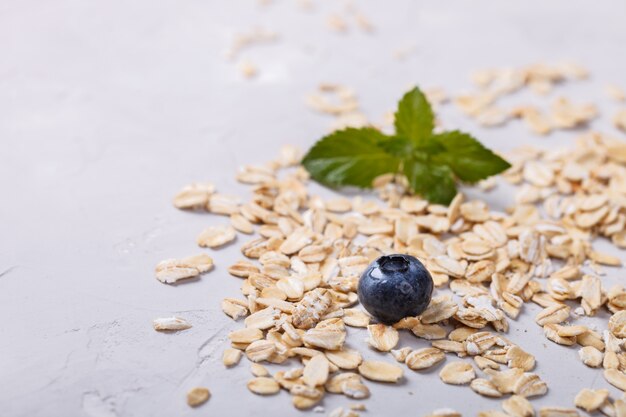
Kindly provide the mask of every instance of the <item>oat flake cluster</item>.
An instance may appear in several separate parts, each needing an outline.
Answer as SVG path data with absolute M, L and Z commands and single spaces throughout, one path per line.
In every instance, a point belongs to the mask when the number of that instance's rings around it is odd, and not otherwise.
M 370 396 L 370 382 L 399 383 L 407 373 L 438 366 L 438 375 L 444 384 L 464 385 L 480 396 L 502 399 L 501 410 L 484 411 L 481 416 L 532 416 L 535 412 L 529 401 L 548 392 L 545 376 L 534 373 L 536 346 L 518 346 L 506 338 L 510 320 L 517 320 L 528 302 L 543 307 L 534 319 L 551 343 L 577 347 L 582 365 L 601 369 L 607 382 L 626 392 L 626 290 L 620 286 L 606 288 L 602 283 L 603 266 L 621 266 L 620 259 L 594 249 L 592 242 L 599 235 L 626 249 L 626 144 L 597 133 L 585 133 L 570 149 L 545 151 L 525 147 L 510 156 L 513 167 L 501 176 L 518 187 L 513 206 L 505 212 L 494 211 L 482 200 L 469 200 L 459 193 L 449 207 L 434 205 L 408 193 L 402 180 L 387 174 L 374 182 L 379 201 L 366 200 L 360 197 L 323 199 L 308 192 L 308 174 L 299 164 L 301 153 L 291 145 L 283 148 L 278 159 L 263 165 L 243 167 L 237 175 L 238 181 L 252 185 L 252 198 L 246 202 L 217 192 L 212 184 L 193 184 L 183 188 L 173 201 L 177 209 L 202 210 L 229 217 L 230 222 L 199 232 L 198 246 L 216 248 L 234 241 L 236 234 L 253 235 L 241 246 L 242 260 L 227 268 L 231 275 L 241 280 L 241 296 L 222 299 L 222 311 L 242 326 L 229 334 L 230 344 L 223 352 L 224 366 L 236 366 L 244 354 L 251 363 L 254 377 L 247 383 L 250 391 L 258 395 L 271 395 L 283 390 L 290 392 L 293 405 L 299 409 L 315 408 L 328 393 L 360 401 Z M 356 290 L 359 275 L 377 256 L 401 252 L 420 258 L 432 274 L 437 289 L 430 305 L 421 316 L 406 318 L 391 326 L 374 323 L 358 305 Z M 210 271 L 213 261 L 206 254 L 187 258 L 166 260 L 157 265 L 157 278 L 166 285 Z M 626 400 L 610 398 L 607 390 L 583 389 L 570 403 L 588 412 L 599 411 L 608 416 L 626 417 Z M 385 361 L 367 361 L 350 345 L 347 327 L 367 328 L 370 349 L 390 353 Z M 340 114 L 359 110 L 350 92 L 327 87 L 340 95 L 340 103 L 331 105 L 319 97 L 308 104 Z M 577 323 L 577 317 L 594 315 L 603 308 L 613 313 L 603 329 L 592 329 Z M 192 326 L 182 318 L 155 319 L 156 330 L 180 330 Z M 419 349 L 399 345 L 399 331 L 430 341 L 431 347 Z M 575 408 L 542 407 L 539 416 L 578 416 Z M 545 84 L 560 81 L 549 74 L 529 81 L 534 88 L 547 88 Z M 331 416 L 357 416 L 362 404 L 332 411 Z M 271 375 L 261 363 L 285 364 L 289 367 Z M 451 409 L 434 410 L 433 416 L 460 416 Z M 483 74 L 485 86 L 496 81 Z M 208 399 L 203 390 L 193 398 Z

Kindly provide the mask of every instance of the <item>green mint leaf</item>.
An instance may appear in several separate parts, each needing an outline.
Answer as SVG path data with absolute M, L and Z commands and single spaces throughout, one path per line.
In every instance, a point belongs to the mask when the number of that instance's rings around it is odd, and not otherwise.
M 504 171 L 511 166 L 508 162 L 485 147 L 477 140 L 470 135 L 459 131 L 451 131 L 438 134 L 432 137 L 442 146 L 444 150 L 432 159 L 438 163 L 448 165 L 459 179 L 469 183 L 473 183 Z
M 432 203 L 448 205 L 457 193 L 456 188 L 455 181 L 452 170 L 447 165 L 440 165 L 428 160 L 424 161 L 411 160 L 405 162 L 403 169 L 406 176 L 413 191 L 425 198 Z
M 313 179 L 323 184 L 333 187 L 347 185 L 368 188 L 372 186 L 372 182 L 377 176 L 388 173 L 395 173 L 399 168 L 402 159 L 388 153 L 383 148 L 385 142 L 390 138 L 375 128 L 349 128 L 344 130 L 334 132 L 322 138 L 312 147 L 302 161 L 303 166 L 307 169 Z
M 404 137 L 393 137 L 380 144 L 384 150 L 393 155 L 403 159 L 407 159 L 411 158 L 419 160 L 427 159 L 428 157 L 445 151 L 445 148 L 437 141 L 431 137 L 422 143 L 416 144 Z
M 485 147 L 470 135 L 456 130 L 433 135 L 434 116 L 431 106 L 422 92 L 417 87 L 404 95 L 399 103 L 395 118 L 396 135 L 390 137 L 373 128 L 349 129 L 335 132 L 321 139 L 309 150 L 302 163 L 313 179 L 323 184 L 334 187 L 347 185 L 370 188 L 374 179 L 378 176 L 402 170 L 414 192 L 434 203 L 449 204 L 456 194 L 456 180 L 473 183 L 510 168 L 509 163 Z
M 414 149 L 414 145 L 409 139 L 400 137 L 392 137 L 387 140 L 380 143 L 381 148 L 382 148 L 388 153 L 399 158 L 403 159 L 407 157 L 413 153 Z
M 446 150 L 437 140 L 435 140 L 432 136 L 423 142 L 415 146 L 414 156 L 422 156 L 426 157 L 440 153 Z
M 434 115 L 430 104 L 418 87 L 417 87 L 405 94 L 398 104 L 398 108 L 395 114 L 395 129 L 398 136 L 407 138 L 417 144 L 424 142 L 431 136 L 434 126 Z

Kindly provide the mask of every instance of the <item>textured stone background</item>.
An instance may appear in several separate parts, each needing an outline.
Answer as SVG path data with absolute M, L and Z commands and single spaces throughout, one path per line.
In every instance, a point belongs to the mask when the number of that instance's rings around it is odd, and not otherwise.
M 602 96 L 604 82 L 626 83 L 625 27 L 626 3 L 622 0 L 595 2 L 573 0 L 535 1 L 361 1 L 356 5 L 377 26 L 374 35 L 358 31 L 352 23 L 349 33 L 339 36 L 325 28 L 327 15 L 344 10 L 342 1 L 317 0 L 311 12 L 303 12 L 294 1 L 278 0 L 263 8 L 253 1 L 163 1 L 7 0 L 0 2 L 0 192 L 0 407 L 2 416 L 67 416 L 296 415 L 285 392 L 271 399 L 254 396 L 244 387 L 251 374 L 245 359 L 235 370 L 224 370 L 220 359 L 227 333 L 237 326 L 220 312 L 219 300 L 238 294 L 239 281 L 227 275 L 225 268 L 240 257 L 237 243 L 213 255 L 218 267 L 200 280 L 175 287 L 162 285 L 153 278 L 153 267 L 160 259 L 196 254 L 195 235 L 206 225 L 225 223 L 226 218 L 180 212 L 171 207 L 170 198 L 184 184 L 198 180 L 213 180 L 224 193 L 247 195 L 233 179 L 237 165 L 269 160 L 284 142 L 307 147 L 328 128 L 329 120 L 304 108 L 303 96 L 321 82 L 340 82 L 358 90 L 365 113 L 377 121 L 409 85 L 440 86 L 457 93 L 469 87 L 468 72 L 484 67 L 573 60 L 589 66 L 594 79 L 557 88 L 573 100 L 598 102 L 603 115 L 592 127 L 613 133 L 608 120 L 617 107 Z M 434 371 L 421 374 L 408 371 L 406 381 L 398 387 L 372 383 L 367 415 L 420 415 L 446 405 L 472 415 L 478 410 L 498 407 L 499 402 L 482 399 L 468 388 L 443 385 Z M 509 337 L 539 358 L 537 370 L 550 385 L 550 394 L 534 403 L 571 406 L 579 388 L 608 386 L 599 372 L 588 369 L 578 361 L 576 351 L 547 342 L 531 318 L 536 309 L 530 306 L 513 326 Z M 502 129 L 482 130 L 451 106 L 440 115 L 446 126 L 471 130 L 491 146 L 504 151 L 525 142 L 549 147 L 570 144 L 576 132 L 559 132 L 547 138 L 531 137 L 520 123 Z M 259 77 L 246 81 L 224 55 L 234 36 L 256 25 L 281 34 L 277 43 L 250 48 L 241 55 L 259 66 Z M 194 329 L 169 336 L 151 329 L 151 319 L 175 313 L 193 321 Z M 188 410 L 183 398 L 188 389 L 198 384 L 209 386 L 214 397 L 199 410 Z M 379 355 L 363 346 L 364 333 L 350 330 L 349 341 L 371 359 Z M 486 198 L 500 209 L 512 202 L 506 187 Z M 350 403 L 339 396 L 328 396 L 323 405 L 329 410 Z M 395 48 L 412 48 L 403 62 L 392 57 Z M 408 335 L 402 342 L 417 348 L 427 344 Z M 613 283 L 623 272 L 612 269 L 605 280 Z

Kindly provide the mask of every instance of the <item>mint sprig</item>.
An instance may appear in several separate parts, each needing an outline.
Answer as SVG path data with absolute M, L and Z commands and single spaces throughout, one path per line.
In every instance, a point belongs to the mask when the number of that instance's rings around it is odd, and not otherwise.
M 400 99 L 395 116 L 395 135 L 389 136 L 374 128 L 350 128 L 334 132 L 320 139 L 305 156 L 302 162 L 314 180 L 331 187 L 352 186 L 371 188 L 373 180 L 378 176 L 389 173 L 404 174 L 412 190 L 433 203 L 448 204 L 457 193 L 457 181 L 474 183 L 508 169 L 510 164 L 487 148 L 469 134 L 459 131 L 433 132 L 435 117 L 429 102 L 419 88 L 415 87 Z

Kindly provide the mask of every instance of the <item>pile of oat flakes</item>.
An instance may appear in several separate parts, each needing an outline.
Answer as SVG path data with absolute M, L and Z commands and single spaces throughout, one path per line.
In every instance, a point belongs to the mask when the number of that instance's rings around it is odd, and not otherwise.
M 528 399 L 546 394 L 549 386 L 535 372 L 534 346 L 517 346 L 506 338 L 510 320 L 517 320 L 527 302 L 543 307 L 535 319 L 549 341 L 566 346 L 579 345 L 579 356 L 585 366 L 601 369 L 607 382 L 626 392 L 626 290 L 620 286 L 606 288 L 602 283 L 603 266 L 621 266 L 620 259 L 593 249 L 592 242 L 599 235 L 626 249 L 626 143 L 598 133 L 581 134 L 571 149 L 552 151 L 524 148 L 507 157 L 514 166 L 501 176 L 518 187 L 515 201 L 505 213 L 494 211 L 482 200 L 468 200 L 460 193 L 447 208 L 408 194 L 403 178 L 379 177 L 374 184 L 379 201 L 366 201 L 360 197 L 323 199 L 308 192 L 308 174 L 299 164 L 301 153 L 292 146 L 283 147 L 277 160 L 261 165 L 242 167 L 236 179 L 252 186 L 252 198 L 246 202 L 220 193 L 209 183 L 187 185 L 173 200 L 177 208 L 229 216 L 231 224 L 207 228 L 196 238 L 200 247 L 218 248 L 234 240 L 237 234 L 256 235 L 241 246 L 242 260 L 227 268 L 230 274 L 242 280 L 241 296 L 223 299 L 222 311 L 243 326 L 229 334 L 231 345 L 223 353 L 224 366 L 236 366 L 244 355 L 252 364 L 253 377 L 247 385 L 251 392 L 264 396 L 287 390 L 296 409 L 315 408 L 328 392 L 359 401 L 370 396 L 367 380 L 394 384 L 402 380 L 406 370 L 425 370 L 447 361 L 438 374 L 444 384 L 466 385 L 481 396 L 503 399 L 502 410 L 484 411 L 481 416 L 533 416 L 535 411 Z M 437 290 L 428 308 L 421 316 L 405 318 L 391 327 L 376 323 L 358 306 L 356 290 L 359 276 L 369 263 L 383 254 L 407 253 L 420 259 L 432 274 Z M 479 77 L 484 90 L 475 96 L 491 95 L 482 108 L 463 95 L 454 101 L 480 121 L 496 116 L 492 106 L 499 94 L 509 94 L 525 85 L 543 91 L 573 74 L 582 78 L 582 69 L 573 66 L 559 76 L 536 66 L 520 70 L 524 77 L 494 70 Z M 169 259 L 158 264 L 156 272 L 159 281 L 171 283 L 209 271 L 214 261 L 206 254 L 183 259 Z M 577 408 L 614 417 L 626 417 L 626 400 L 610 398 L 607 389 L 584 389 L 571 401 Z M 593 106 L 575 106 L 563 98 L 555 115 L 540 122 L 552 129 L 579 126 L 598 114 Z M 358 351 L 346 347 L 346 326 L 367 328 L 370 348 L 390 354 L 387 361 L 364 361 Z M 323 91 L 339 91 L 340 104 L 326 104 L 318 99 L 308 99 L 311 106 L 339 117 L 357 114 L 358 105 L 349 91 L 324 86 Z M 577 317 L 594 315 L 603 308 L 613 314 L 604 328 L 592 329 L 577 323 Z M 155 320 L 156 330 L 181 330 L 192 326 L 184 319 L 175 317 Z M 430 341 L 431 347 L 416 350 L 399 344 L 399 331 Z M 579 416 L 575 408 L 542 407 L 539 416 Z M 535 111 L 518 109 L 504 114 L 522 117 L 537 134 Z M 355 416 L 366 407 L 360 404 L 331 411 L 331 417 Z M 201 389 L 190 392 L 190 405 L 202 404 L 210 396 Z M 291 368 L 270 375 L 262 363 L 288 363 Z M 456 411 L 443 409 L 431 415 L 460 416 Z M 444 102 L 443 93 L 435 90 L 433 101 Z M 515 81 L 515 89 L 501 87 L 509 78 Z M 494 96 L 488 86 L 500 88 Z

